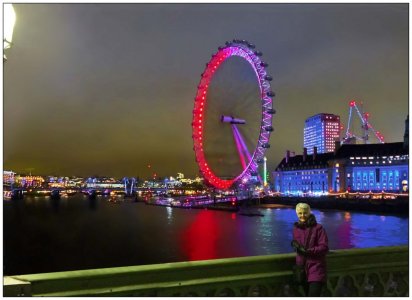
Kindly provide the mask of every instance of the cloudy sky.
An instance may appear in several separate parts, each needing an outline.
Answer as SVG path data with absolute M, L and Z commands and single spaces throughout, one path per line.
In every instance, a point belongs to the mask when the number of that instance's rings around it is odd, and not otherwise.
M 197 172 L 191 136 L 191 123 L 193 103 L 201 73 L 217 47 L 234 38 L 247 39 L 263 52 L 263 60 L 269 63 L 268 72 L 273 76 L 272 87 L 277 95 L 273 104 L 278 113 L 273 118 L 274 129 L 267 154 L 269 169 L 275 168 L 287 149 L 302 153 L 304 120 L 308 117 L 321 112 L 338 114 L 346 125 L 348 117 L 348 103 L 353 98 L 363 102 L 365 111 L 370 112 L 370 123 L 384 135 L 387 142 L 402 141 L 408 108 L 408 4 L 15 4 L 17 18 L 13 38 L 14 46 L 6 52 L 8 59 L 4 66 L 3 119 L 3 166 L 5 170 L 43 174 L 91 176 L 96 175 L 145 177 L 155 171 L 160 176 L 175 175 L 178 171 L 193 177 Z

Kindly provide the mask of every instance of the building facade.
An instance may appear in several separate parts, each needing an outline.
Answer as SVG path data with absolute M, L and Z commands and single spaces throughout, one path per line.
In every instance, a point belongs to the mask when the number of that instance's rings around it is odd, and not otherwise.
M 340 139 L 340 117 L 336 115 L 324 113 L 320 113 L 306 119 L 304 129 L 304 148 L 306 148 L 309 154 L 313 154 L 314 147 L 317 147 L 318 153 L 326 153 L 334 151 L 335 141 Z
M 16 174 L 15 179 L 16 186 L 23 187 L 30 187 L 34 188 L 38 187 L 42 187 L 45 181 L 44 177 L 40 176 L 28 175 L 17 175 Z
M 397 143 L 373 144 L 347 144 L 340 146 L 337 142 L 335 152 L 329 153 L 317 154 L 315 149 L 313 155 L 307 155 L 304 148 L 304 154 L 291 157 L 286 155 L 273 173 L 274 183 L 274 191 L 286 196 L 319 196 L 331 193 L 356 192 L 375 192 L 406 193 L 409 189 L 409 148 L 402 142 Z
M 12 171 L 3 171 L 3 185 L 9 185 L 9 186 L 14 184 L 15 182 L 15 177 L 16 173 Z
M 409 173 L 408 175 L 409 165 L 409 149 L 401 142 L 397 143 L 350 145 L 342 145 L 334 157 L 329 162 L 331 173 L 329 184 L 332 192 L 389 192 L 400 193 L 408 191 Z
M 329 165 L 328 161 L 333 157 L 333 153 L 328 153 L 318 154 L 316 147 L 312 151 L 312 155 L 307 154 L 307 150 L 305 147 L 303 155 L 291 155 L 288 150 L 285 157 L 281 162 L 273 173 L 274 191 L 287 196 L 320 196 L 328 194 L 329 189 L 328 180 Z

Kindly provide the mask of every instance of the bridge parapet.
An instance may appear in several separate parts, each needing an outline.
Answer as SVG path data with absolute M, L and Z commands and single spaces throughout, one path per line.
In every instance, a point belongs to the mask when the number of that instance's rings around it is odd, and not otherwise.
M 165 296 L 299 296 L 304 294 L 302 288 L 293 284 L 291 268 L 294 263 L 295 253 L 271 255 L 160 264 L 63 272 L 10 276 L 4 277 L 4 296 Z M 408 296 L 409 288 L 408 246 L 396 246 L 332 251 L 327 257 L 328 271 L 328 278 L 327 287 L 323 292 L 323 296 Z

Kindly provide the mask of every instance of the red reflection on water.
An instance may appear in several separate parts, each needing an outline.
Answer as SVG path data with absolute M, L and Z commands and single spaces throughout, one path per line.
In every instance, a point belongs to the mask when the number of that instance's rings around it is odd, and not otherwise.
M 352 225 L 350 221 L 351 220 L 351 216 L 349 212 L 345 212 L 344 216 L 345 222 L 342 222 L 339 226 L 337 230 L 337 235 L 338 237 L 337 241 L 338 245 L 338 249 L 345 249 L 352 248 L 353 246 L 351 242 L 351 237 Z
M 189 260 L 200 260 L 213 259 L 218 258 L 217 253 L 218 226 L 216 225 L 216 221 L 214 213 L 208 210 L 202 210 L 196 217 L 195 221 L 183 232 L 181 239 L 182 243 L 181 247 L 183 251 L 187 256 Z

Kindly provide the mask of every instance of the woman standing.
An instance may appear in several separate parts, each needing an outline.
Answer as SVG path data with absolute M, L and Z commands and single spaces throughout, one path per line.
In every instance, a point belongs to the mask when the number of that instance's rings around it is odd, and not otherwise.
M 320 296 L 323 285 L 326 283 L 326 255 L 329 249 L 328 246 L 328 238 L 325 230 L 322 225 L 318 224 L 315 217 L 311 212 L 309 204 L 299 203 L 296 207 L 296 213 L 299 221 L 294 224 L 292 246 L 297 253 L 296 260 L 296 264 L 304 268 L 306 276 L 306 282 L 304 286 L 307 296 L 312 297 Z

